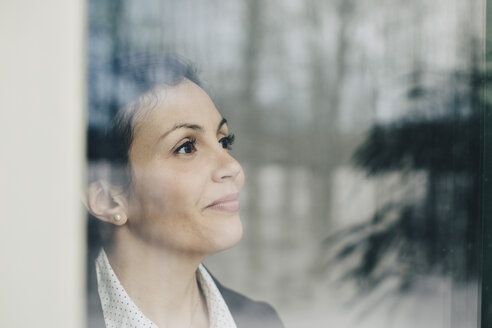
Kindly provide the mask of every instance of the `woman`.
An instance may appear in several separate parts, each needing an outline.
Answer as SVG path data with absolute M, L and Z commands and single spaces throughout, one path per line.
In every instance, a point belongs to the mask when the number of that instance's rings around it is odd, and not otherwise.
M 228 153 L 235 138 L 229 132 L 227 122 L 219 113 L 210 98 L 201 87 L 194 70 L 183 60 L 175 56 L 138 56 L 118 61 L 118 102 L 123 106 L 116 115 L 107 138 L 107 154 L 112 160 L 110 175 L 95 179 L 89 185 L 86 205 L 97 224 L 91 223 L 101 234 L 101 246 L 94 254 L 95 260 L 89 275 L 89 326 L 130 327 L 282 327 L 281 323 L 274 309 L 264 303 L 255 302 L 222 286 L 213 277 L 201 263 L 207 256 L 234 246 L 242 237 L 242 227 L 239 216 L 239 195 L 244 183 L 244 174 L 240 164 Z

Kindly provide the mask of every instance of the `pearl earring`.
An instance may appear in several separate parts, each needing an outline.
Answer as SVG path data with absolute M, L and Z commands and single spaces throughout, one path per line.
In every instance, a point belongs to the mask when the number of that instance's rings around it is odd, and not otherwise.
M 116 221 L 120 221 L 121 219 L 121 215 L 117 214 L 114 216 L 114 220 Z

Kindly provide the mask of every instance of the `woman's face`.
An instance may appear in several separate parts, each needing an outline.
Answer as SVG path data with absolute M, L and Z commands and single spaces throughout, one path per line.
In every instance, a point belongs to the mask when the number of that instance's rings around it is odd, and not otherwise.
M 209 97 L 201 88 L 192 82 L 185 80 L 179 85 L 159 90 L 159 101 L 155 108 L 141 110 L 142 114 L 134 119 L 134 139 L 128 156 L 132 167 L 132 190 L 129 197 L 128 229 L 146 242 L 179 251 L 206 254 L 210 254 L 231 247 L 239 241 L 242 235 L 242 227 L 238 213 L 239 207 L 238 195 L 244 185 L 244 174 L 240 165 L 229 153 L 228 147 L 232 141 L 229 135 L 227 125 Z

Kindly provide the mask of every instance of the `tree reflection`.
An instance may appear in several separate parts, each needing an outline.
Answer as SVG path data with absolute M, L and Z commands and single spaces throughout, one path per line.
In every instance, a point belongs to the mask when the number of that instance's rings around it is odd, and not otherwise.
M 348 268 L 342 279 L 356 281 L 362 294 L 366 294 L 375 290 L 385 281 L 394 278 L 398 281 L 397 291 L 404 293 L 410 290 L 422 276 L 437 275 L 451 277 L 455 282 L 464 283 L 477 279 L 479 271 L 480 227 L 480 138 L 481 74 L 474 67 L 468 73 L 454 73 L 446 84 L 431 89 L 418 84 L 409 88 L 407 95 L 409 102 L 417 108 L 413 112 L 426 113 L 385 124 L 376 124 L 371 128 L 365 141 L 358 147 L 353 156 L 353 164 L 365 171 L 370 178 L 381 179 L 396 174 L 409 183 L 418 176 L 423 178 L 419 184 L 423 184 L 423 193 L 414 197 L 402 197 L 388 201 L 381 205 L 367 221 L 343 229 L 325 240 L 325 247 L 336 247 L 337 251 L 323 264 L 331 266 L 356 262 L 355 266 L 341 265 Z M 442 89 L 453 90 L 453 94 L 443 99 L 440 109 L 434 104 Z

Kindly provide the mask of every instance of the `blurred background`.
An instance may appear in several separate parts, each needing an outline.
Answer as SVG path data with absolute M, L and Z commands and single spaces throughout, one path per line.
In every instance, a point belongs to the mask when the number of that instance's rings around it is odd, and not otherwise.
M 269 301 L 278 311 L 287 327 L 477 327 L 479 322 L 480 222 L 480 112 L 485 40 L 485 0 L 388 1 L 384 0 L 248 0 L 90 0 L 88 6 L 87 58 L 88 70 L 88 143 L 93 142 L 105 130 L 117 106 L 112 89 L 118 70 L 112 63 L 117 56 L 135 53 L 174 52 L 195 62 L 207 90 L 237 137 L 232 153 L 242 164 L 247 177 L 242 199 L 241 217 L 246 231 L 239 246 L 206 260 L 210 270 L 226 285 L 253 298 Z M 89 175 L 108 166 L 96 153 L 88 153 Z

